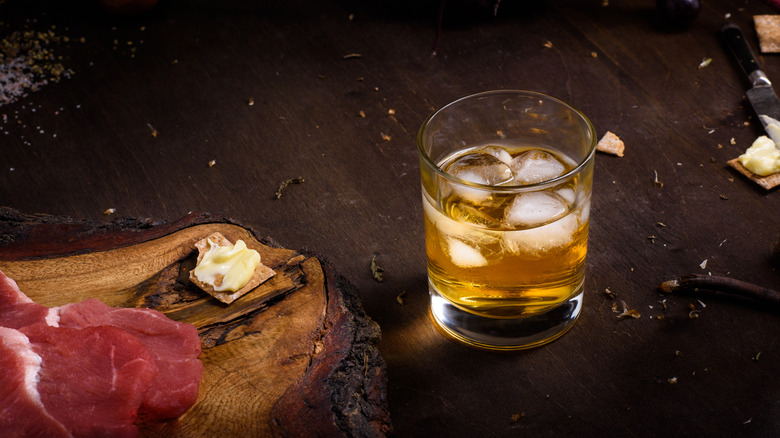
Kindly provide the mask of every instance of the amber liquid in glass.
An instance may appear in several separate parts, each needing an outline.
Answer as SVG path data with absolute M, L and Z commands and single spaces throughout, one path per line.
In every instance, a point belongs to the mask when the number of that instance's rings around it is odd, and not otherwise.
M 429 280 L 434 288 L 451 303 L 464 311 L 491 318 L 518 318 L 543 313 L 568 300 L 581 289 L 584 278 L 590 203 L 590 184 L 580 175 L 549 187 L 518 193 L 480 187 L 474 188 L 442 181 L 439 187 L 424 187 L 423 199 Z M 467 148 L 438 163 L 445 172 L 466 155 L 484 154 L 486 150 L 508 163 L 527 152 L 541 151 L 555 158 L 566 172 L 574 167 L 571 160 L 552 150 L 523 145 L 492 145 Z M 517 186 L 516 176 L 507 186 Z

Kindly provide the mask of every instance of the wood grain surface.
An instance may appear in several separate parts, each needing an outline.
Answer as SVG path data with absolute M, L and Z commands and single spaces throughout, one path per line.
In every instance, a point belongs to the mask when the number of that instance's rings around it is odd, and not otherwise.
M 162 0 L 146 14 L 116 17 L 87 2 L 5 0 L 0 5 L 2 31 L 48 30 L 71 39 L 47 46 L 73 74 L 0 108 L 0 203 L 28 213 L 45 213 L 108 223 L 117 218 L 158 218 L 174 221 L 192 211 L 210 211 L 237 219 L 289 248 L 312 250 L 324 255 L 356 287 L 366 311 L 382 328 L 381 352 L 387 362 L 389 407 L 395 436 L 681 436 L 780 436 L 780 344 L 778 311 L 756 303 L 719 296 L 659 296 L 656 285 L 689 272 L 727 276 L 777 289 L 780 284 L 778 245 L 780 238 L 780 194 L 759 187 L 727 165 L 763 132 L 744 95 L 747 84 L 717 35 L 726 20 L 740 25 L 755 51 L 759 49 L 752 16 L 780 12 L 769 0 L 705 0 L 700 16 L 686 29 L 670 29 L 660 23 L 651 0 L 503 0 L 496 14 L 463 10 L 465 2 L 448 1 L 437 55 L 432 55 L 439 1 L 246 1 Z M 595 165 L 584 310 L 574 329 L 544 348 L 503 355 L 467 348 L 441 335 L 430 321 L 416 137 L 420 125 L 433 110 L 459 97 L 490 89 L 526 89 L 554 95 L 584 112 L 601 135 L 610 130 L 626 143 L 624 158 L 599 153 Z M 758 58 L 771 80 L 780 81 L 780 54 L 760 53 Z M 623 303 L 642 314 L 638 319 L 617 318 L 611 307 Z M 384 270 L 381 283 L 373 277 L 370 266 L 372 258 Z M 281 183 L 302 176 L 303 183 L 287 185 L 276 198 Z
M 53 307 L 95 298 L 113 307 L 139 307 L 157 309 L 174 320 L 192 324 L 198 329 L 202 345 L 203 375 L 196 404 L 176 420 L 159 423 L 140 422 L 142 436 L 177 437 L 227 436 L 382 436 L 390 430 L 387 412 L 384 362 L 375 347 L 379 334 L 376 324 L 365 316 L 353 291 L 316 257 L 279 247 L 267 240 L 263 244 L 250 230 L 221 218 L 194 214 L 172 224 L 159 223 L 156 227 L 138 228 L 139 221 L 118 221 L 105 228 L 92 223 L 39 215 L 24 215 L 16 211 L 0 207 L 0 229 L 5 237 L 0 244 L 0 270 L 16 281 L 22 291 L 36 303 Z M 231 305 L 222 304 L 187 280 L 197 257 L 196 242 L 217 231 L 233 243 L 240 239 L 261 255 L 261 262 L 275 270 L 276 274 Z M 54 240 L 40 241 L 41 229 L 57 229 Z M 344 387 L 355 387 L 360 390 L 343 398 Z M 30 247 L 47 248 L 37 255 L 29 255 Z M 66 254 L 74 245 L 82 248 L 82 254 Z

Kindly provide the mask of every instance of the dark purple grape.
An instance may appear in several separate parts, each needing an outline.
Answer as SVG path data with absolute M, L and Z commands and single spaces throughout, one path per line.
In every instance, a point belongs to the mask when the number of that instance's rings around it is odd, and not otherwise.
M 663 24 L 674 27 L 678 27 L 690 25 L 697 17 L 701 10 L 701 0 L 656 0 L 656 8 Z

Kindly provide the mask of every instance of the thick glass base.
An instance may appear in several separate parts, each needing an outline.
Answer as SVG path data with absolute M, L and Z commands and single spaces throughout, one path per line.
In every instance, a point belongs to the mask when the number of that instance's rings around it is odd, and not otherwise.
M 539 346 L 555 340 L 571 328 L 580 314 L 583 303 L 583 287 L 573 297 L 545 313 L 516 319 L 505 319 L 489 318 L 473 314 L 458 308 L 437 292 L 433 285 L 429 284 L 429 290 L 431 298 L 431 312 L 436 322 L 447 334 L 460 341 L 473 346 L 493 350 L 519 350 Z

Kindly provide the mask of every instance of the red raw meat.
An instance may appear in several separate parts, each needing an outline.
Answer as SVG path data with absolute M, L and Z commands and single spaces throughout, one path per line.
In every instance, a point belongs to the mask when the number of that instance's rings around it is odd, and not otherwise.
M 22 412 L 11 418 L 8 434 L 15 434 L 27 423 L 41 417 L 41 408 L 75 437 L 138 437 L 138 429 L 134 424 L 141 401 L 157 375 L 157 367 L 148 351 L 140 341 L 123 330 L 109 326 L 89 327 L 81 329 L 53 327 L 42 324 L 35 324 L 16 331 L 8 328 L 3 329 L 3 344 L 7 337 L 19 343 L 19 337 L 12 332 L 25 335 L 29 341 L 27 355 L 31 352 L 40 358 L 40 368 L 37 374 L 38 382 L 34 389 L 26 386 L 27 400 L 34 399 L 36 392 L 42 405 L 36 408 L 27 403 L 18 407 Z M 3 404 L 3 410 L 17 408 L 17 403 L 12 401 Z M 29 363 L 35 361 L 28 358 L 25 372 L 35 372 Z M 40 436 L 49 436 L 45 431 Z
M 151 419 L 168 419 L 178 417 L 194 404 L 198 396 L 198 387 L 202 375 L 203 367 L 198 357 L 201 351 L 201 344 L 197 330 L 193 325 L 173 321 L 160 312 L 152 309 L 130 308 L 113 308 L 95 299 L 89 299 L 82 302 L 65 305 L 60 308 L 60 326 L 65 327 L 83 327 L 109 325 L 123 329 L 134 336 L 143 343 L 151 354 L 159 370 L 158 376 L 144 399 L 141 408 L 146 411 Z
M 16 329 L 40 322 L 47 322 L 51 325 L 57 325 L 58 314 L 55 309 L 51 309 L 39 304 L 35 303 L 23 293 L 19 289 L 15 281 L 5 275 L 0 270 L 0 327 L 7 327 Z
M 41 364 L 41 357 L 32 351 L 32 347 L 27 337 L 17 330 L 8 328 L 0 327 L 0 407 L 0 435 L 8 438 L 39 437 L 70 437 L 71 435 L 64 425 L 52 417 L 45 408 L 38 393 L 36 380 Z
M 197 330 L 193 325 L 173 321 L 160 312 L 152 309 L 126 308 L 113 308 L 96 299 L 91 299 L 55 308 L 48 308 L 33 302 L 20 290 L 15 282 L 0 271 L 0 326 L 19 329 L 37 324 L 75 329 L 90 327 L 108 326 L 120 329 L 137 339 L 151 356 L 159 372 L 158 376 L 143 398 L 141 408 L 150 420 L 164 420 L 178 417 L 196 402 L 203 368 L 198 357 L 201 351 L 201 344 Z

